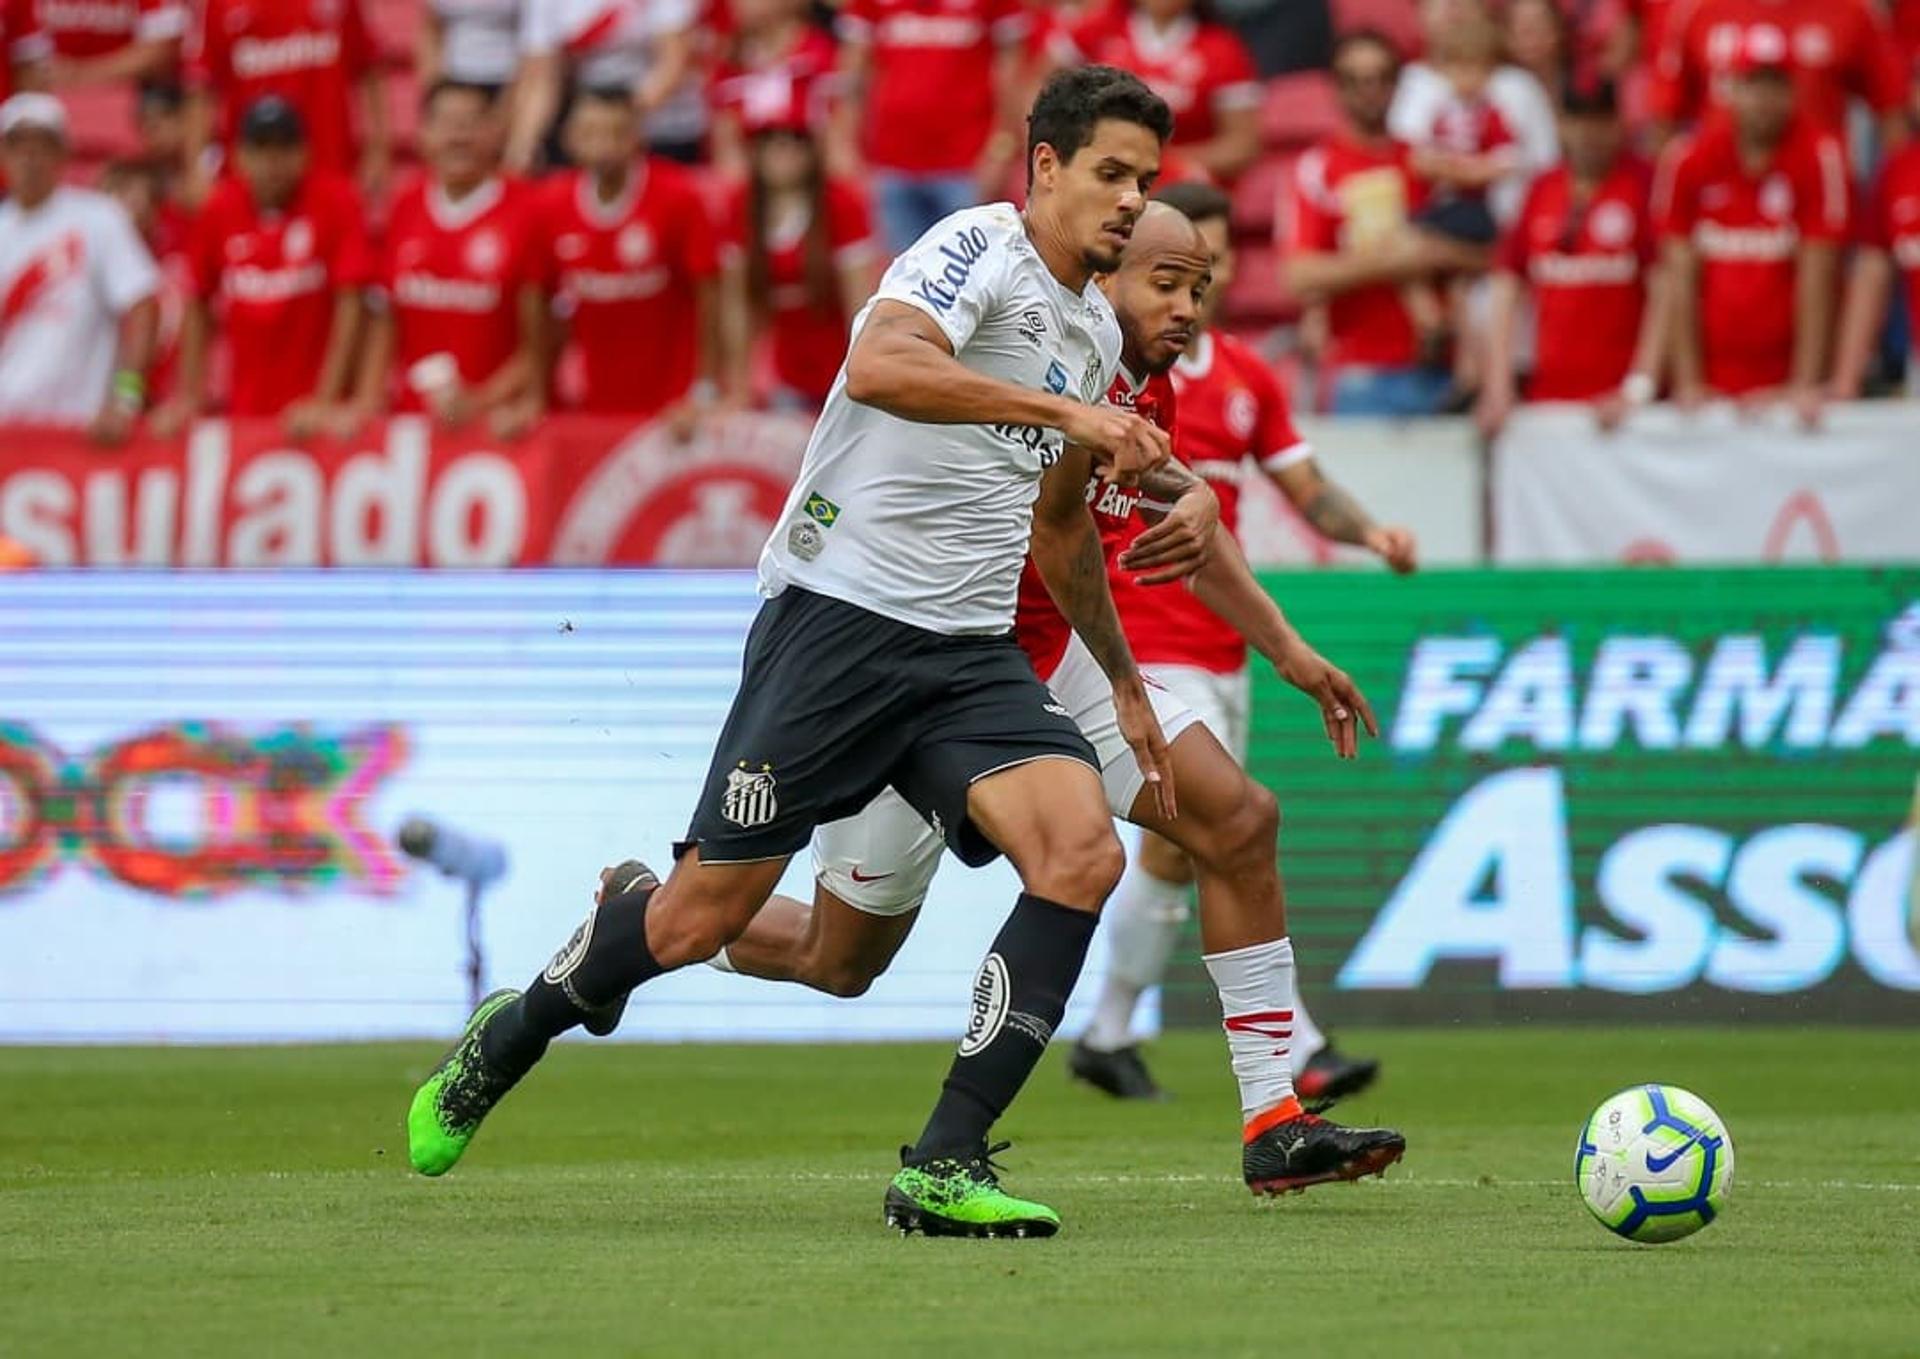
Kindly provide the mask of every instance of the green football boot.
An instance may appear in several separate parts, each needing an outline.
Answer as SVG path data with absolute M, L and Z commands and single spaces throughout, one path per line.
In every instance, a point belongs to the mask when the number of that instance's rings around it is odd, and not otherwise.
M 1014 1197 L 1001 1190 L 991 1157 L 1011 1144 L 1001 1143 L 968 1156 L 938 1158 L 919 1164 L 905 1164 L 910 1148 L 902 1148 L 903 1166 L 890 1184 L 885 1197 L 885 1222 L 905 1235 L 918 1231 L 930 1236 L 989 1237 L 1050 1237 L 1058 1231 L 1061 1220 L 1055 1211 L 1043 1205 Z
M 516 1081 L 488 1067 L 481 1050 L 480 1033 L 493 1014 L 522 996 L 518 989 L 501 989 L 487 996 L 471 1016 L 461 1037 L 417 1090 L 410 1105 L 407 1122 L 410 1161 L 415 1171 L 428 1176 L 444 1175 L 458 1162 L 486 1116 Z

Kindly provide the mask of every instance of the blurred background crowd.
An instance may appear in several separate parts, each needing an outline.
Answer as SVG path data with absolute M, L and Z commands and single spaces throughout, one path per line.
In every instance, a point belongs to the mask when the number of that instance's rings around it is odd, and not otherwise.
M 85 427 L 110 444 L 142 426 L 163 437 L 205 414 L 276 419 L 292 434 L 346 433 L 395 410 L 512 435 L 567 409 L 692 423 L 708 410 L 817 406 L 839 368 L 849 321 L 890 256 L 949 211 L 1023 191 L 1024 110 L 1039 80 L 1065 63 L 1102 62 L 1135 70 L 1169 101 L 1178 120 L 1162 180 L 1215 185 L 1197 200 L 1228 223 L 1212 320 L 1254 341 L 1304 410 L 1341 414 L 1473 413 L 1491 435 L 1522 400 L 1590 401 L 1603 425 L 1646 401 L 1784 403 L 1811 426 L 1828 401 L 1901 389 L 1920 289 L 1920 0 L 1341 0 L 1095 0 L 1052 7 L 1009 0 L 556 0 L 1 0 L 0 423 Z

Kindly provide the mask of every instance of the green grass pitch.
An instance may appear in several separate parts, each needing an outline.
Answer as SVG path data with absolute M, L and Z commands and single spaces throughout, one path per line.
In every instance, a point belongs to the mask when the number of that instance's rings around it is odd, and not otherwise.
M 1003 1125 L 1011 1185 L 1059 1207 L 1066 1227 L 1050 1242 L 903 1241 L 880 1226 L 880 1199 L 898 1143 L 915 1132 L 947 1058 L 933 1047 L 657 1048 L 566 1044 L 501 1108 L 451 1177 L 430 1183 L 407 1172 L 401 1113 L 435 1053 L 416 1045 L 235 1050 L 0 1050 L 0 1355 L 644 1355 L 1187 1356 L 1280 1355 L 1913 1355 L 1920 1352 L 1920 1032 L 1684 1028 L 1378 1032 L 1346 1036 L 1387 1060 L 1379 1089 L 1340 1113 L 1406 1130 L 1410 1153 L 1385 1181 L 1323 1188 L 1276 1203 L 1254 1202 L 1238 1181 L 1232 1085 L 1217 1035 L 1181 1033 L 1155 1046 L 1159 1073 L 1179 1098 L 1159 1107 L 1121 1107 L 1069 1083 L 1057 1048 Z M 1702 1234 L 1673 1246 L 1637 1248 L 1590 1220 L 1569 1180 L 1576 1130 L 1593 1105 L 1618 1087 L 1647 1078 L 1695 1088 L 1727 1119 L 1739 1157 L 1729 1213 Z

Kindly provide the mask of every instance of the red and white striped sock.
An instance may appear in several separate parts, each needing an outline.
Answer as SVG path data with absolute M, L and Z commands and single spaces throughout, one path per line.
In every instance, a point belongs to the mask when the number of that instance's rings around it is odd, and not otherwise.
M 1245 1139 L 1251 1140 L 1272 1126 L 1302 1112 L 1293 1090 L 1290 1052 L 1293 1026 L 1294 959 L 1290 939 L 1283 938 L 1227 952 L 1206 955 L 1204 961 L 1219 993 L 1232 1066 L 1240 1089 Z

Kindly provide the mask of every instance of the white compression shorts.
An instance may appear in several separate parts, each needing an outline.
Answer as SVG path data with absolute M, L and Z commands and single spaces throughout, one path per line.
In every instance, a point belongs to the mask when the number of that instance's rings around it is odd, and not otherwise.
M 945 845 L 943 839 L 897 791 L 887 788 L 857 815 L 816 828 L 812 840 L 816 879 L 837 897 L 869 915 L 896 916 L 919 908 L 938 869 Z M 1110 684 L 1077 635 L 1047 685 L 1097 751 L 1111 812 L 1122 819 L 1129 815 L 1145 781 L 1132 751 L 1119 732 Z M 1168 744 L 1201 718 L 1150 676 L 1147 691 Z

